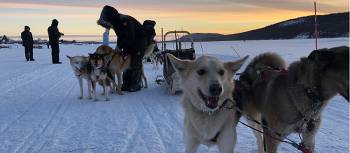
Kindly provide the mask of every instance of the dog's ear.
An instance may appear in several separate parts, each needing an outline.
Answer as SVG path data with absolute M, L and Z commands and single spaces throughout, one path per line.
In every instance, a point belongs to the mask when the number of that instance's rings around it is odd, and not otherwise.
M 195 61 L 186 60 L 182 60 L 175 57 L 174 55 L 167 53 L 166 55 L 167 57 L 170 61 L 175 70 L 181 75 L 183 76 L 187 74 L 188 73 L 187 69 L 191 67 L 191 66 L 194 62 Z
M 70 59 L 73 57 L 71 57 L 67 55 L 66 55 L 68 59 L 72 60 Z
M 318 61 L 325 61 L 331 59 L 333 56 L 333 52 L 332 52 L 327 49 L 323 49 L 319 50 L 316 50 L 312 51 L 308 57 L 308 59 Z
M 232 62 L 225 62 L 224 65 L 226 69 L 230 70 L 234 73 L 239 70 L 241 66 L 242 66 L 246 59 L 248 59 L 249 56 L 245 56 L 245 57 L 236 61 Z
M 332 52 L 327 49 L 322 49 L 320 50 L 315 50 L 311 52 L 307 59 L 310 60 L 311 60 L 317 63 L 318 67 L 322 69 L 323 68 L 329 64 L 335 59 L 334 56 L 335 56 L 333 52 Z

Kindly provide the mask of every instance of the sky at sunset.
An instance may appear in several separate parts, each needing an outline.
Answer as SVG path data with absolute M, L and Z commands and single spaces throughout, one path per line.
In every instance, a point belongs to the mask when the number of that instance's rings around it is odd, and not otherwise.
M 30 25 L 33 35 L 47 35 L 47 27 L 51 24 L 51 20 L 55 18 L 60 21 L 59 29 L 67 35 L 99 35 L 103 33 L 104 29 L 95 23 L 98 18 L 101 10 L 104 5 L 110 5 L 114 7 L 121 13 L 130 15 L 134 17 L 142 23 L 144 19 L 151 19 L 157 21 L 156 30 L 159 35 L 162 27 L 166 30 L 187 30 L 193 33 L 197 32 L 231 34 L 258 28 L 284 20 L 313 14 L 313 0 L 101 0 L 97 1 L 93 0 L 54 0 L 0 0 L 0 35 L 18 36 L 25 25 Z M 318 0 L 318 14 L 325 14 L 339 12 L 345 12 L 349 10 L 349 0 Z

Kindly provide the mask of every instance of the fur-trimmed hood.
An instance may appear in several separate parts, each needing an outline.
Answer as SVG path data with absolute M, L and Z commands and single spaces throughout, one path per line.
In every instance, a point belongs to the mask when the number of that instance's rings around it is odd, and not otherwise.
M 99 20 L 97 22 L 98 25 L 100 25 L 105 28 L 109 29 L 113 26 L 115 26 L 119 24 L 120 20 L 120 15 L 118 11 L 114 8 L 110 6 L 106 5 L 107 6 L 104 6 L 101 12 Z

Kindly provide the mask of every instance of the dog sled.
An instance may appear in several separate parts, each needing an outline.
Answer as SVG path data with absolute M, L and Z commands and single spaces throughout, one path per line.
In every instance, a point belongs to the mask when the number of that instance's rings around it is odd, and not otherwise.
M 183 91 L 179 88 L 179 78 L 175 72 L 175 71 L 169 59 L 166 55 L 168 52 L 178 58 L 183 59 L 194 60 L 195 58 L 195 52 L 193 40 L 189 31 L 169 31 L 162 36 L 162 53 L 161 51 L 163 58 L 163 76 L 166 84 L 171 94 L 179 94 Z M 187 35 L 189 39 L 189 41 L 185 41 L 177 36 L 183 35 L 183 36 Z M 173 40 L 169 41 L 167 41 L 167 37 L 171 36 L 171 35 L 175 36 Z M 173 49 L 168 49 L 168 45 L 173 45 Z M 186 46 L 189 45 L 189 47 Z

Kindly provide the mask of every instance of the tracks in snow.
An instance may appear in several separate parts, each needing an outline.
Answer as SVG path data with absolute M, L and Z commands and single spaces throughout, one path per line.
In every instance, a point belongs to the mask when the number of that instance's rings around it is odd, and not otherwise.
M 152 80 L 156 75 L 155 71 L 151 69 L 152 65 L 145 65 L 150 82 L 149 88 L 136 93 L 126 93 L 122 96 L 113 94 L 109 102 L 102 101 L 94 102 L 86 99 L 78 101 L 79 89 L 78 84 L 66 60 L 63 65 L 48 65 L 36 63 L 22 64 L 9 58 L 10 65 L 15 66 L 11 69 L 6 69 L 5 73 L 0 74 L 0 152 L 26 152 L 30 153 L 45 152 L 116 152 L 120 153 L 147 152 L 160 152 L 175 153 L 184 151 L 184 147 L 182 135 L 183 121 L 183 113 L 178 98 L 167 94 L 164 88 L 159 88 Z M 349 131 L 346 127 L 349 119 L 348 114 L 349 110 L 348 104 L 341 99 L 337 98 L 326 107 L 323 124 L 317 137 L 316 149 L 321 152 L 346 152 L 348 148 L 348 137 Z M 238 131 L 238 141 L 235 151 L 240 152 L 256 152 L 254 136 L 249 129 L 239 126 Z M 296 151 L 288 145 L 281 145 L 280 151 L 288 152 Z M 209 150 L 201 145 L 199 152 L 218 152 L 215 148 Z M 88 46 L 82 51 L 73 54 L 86 54 L 84 51 L 95 47 Z M 73 49 L 77 46 L 63 46 L 63 53 L 66 48 Z M 2 63 L 0 68 L 7 68 Z

